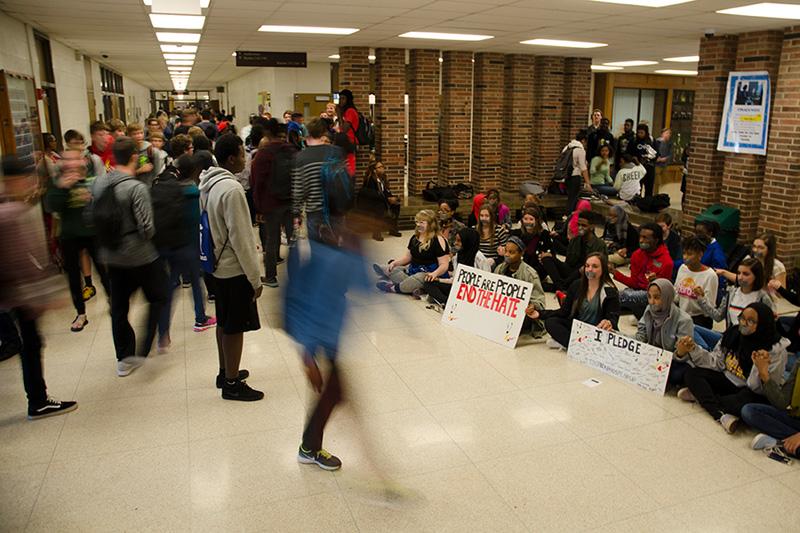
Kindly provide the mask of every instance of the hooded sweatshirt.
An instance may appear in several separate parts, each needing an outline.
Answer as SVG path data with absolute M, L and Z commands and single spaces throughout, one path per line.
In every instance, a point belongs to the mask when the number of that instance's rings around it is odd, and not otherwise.
M 646 275 L 649 272 L 655 273 L 656 278 L 671 279 L 673 267 L 672 259 L 666 246 L 662 243 L 651 253 L 641 249 L 638 249 L 632 254 L 630 267 L 631 275 L 627 276 L 618 271 L 614 271 L 614 279 L 626 285 L 631 288 L 639 290 L 646 290 L 649 285 Z
M 665 310 L 661 318 L 660 324 L 657 323 L 657 313 L 649 304 L 638 324 L 636 336 L 637 340 L 674 352 L 677 339 L 686 336 L 692 337 L 694 329 L 692 318 L 674 304 L 675 296 L 675 290 L 667 279 L 657 279 L 654 283 L 661 291 L 662 306 Z
M 213 274 L 215 278 L 228 279 L 244 275 L 256 291 L 261 285 L 257 244 L 252 228 L 248 205 L 243 187 L 232 173 L 222 167 L 212 167 L 202 172 L 200 179 L 200 206 L 207 211 L 214 244 L 214 253 L 217 263 L 217 267 Z

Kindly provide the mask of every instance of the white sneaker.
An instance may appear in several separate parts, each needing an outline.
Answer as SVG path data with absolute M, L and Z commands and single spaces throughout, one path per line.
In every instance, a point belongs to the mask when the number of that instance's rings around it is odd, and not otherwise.
M 696 399 L 688 387 L 683 387 L 678 391 L 677 396 L 680 399 L 687 402 L 696 402 Z
M 555 340 L 551 338 L 546 341 L 546 346 L 551 349 L 558 350 L 564 350 L 565 348 L 559 343 Z
M 135 370 L 144 364 L 145 358 L 135 356 L 131 356 L 119 361 L 117 367 L 117 373 L 118 377 L 125 377 L 131 374 Z
M 728 434 L 734 434 L 738 426 L 740 418 L 733 415 L 727 414 L 723 414 L 719 421 L 722 426 Z
M 636 327 L 637 326 L 638 326 L 639 321 L 635 316 L 631 316 L 629 322 L 629 324 Z
M 777 445 L 778 441 L 774 438 L 764 433 L 759 433 L 752 439 L 751 444 L 751 448 L 755 450 L 760 450 L 773 447 Z

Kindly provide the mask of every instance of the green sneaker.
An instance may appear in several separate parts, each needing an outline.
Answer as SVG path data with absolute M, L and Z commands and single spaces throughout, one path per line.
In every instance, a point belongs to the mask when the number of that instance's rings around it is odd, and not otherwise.
M 300 445 L 298 453 L 298 462 L 305 464 L 315 464 L 324 470 L 331 471 L 339 470 L 342 465 L 341 460 L 335 456 L 322 449 L 316 452 L 304 450 Z

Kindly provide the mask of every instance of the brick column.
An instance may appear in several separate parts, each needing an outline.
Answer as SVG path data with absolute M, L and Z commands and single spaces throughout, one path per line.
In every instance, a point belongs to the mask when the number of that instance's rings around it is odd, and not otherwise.
M 440 134 L 440 157 L 439 178 L 442 183 L 461 182 L 469 180 L 470 162 L 471 112 L 472 90 L 472 52 L 448 51 L 443 53 L 442 76 L 442 108 Z
M 534 105 L 534 73 L 535 57 L 531 55 L 517 54 L 506 55 L 505 68 L 505 78 L 504 119 L 502 141 L 502 189 L 508 191 L 518 190 L 520 183 L 531 179 L 531 163 Z
M 438 50 L 411 49 L 408 72 L 409 117 L 409 158 L 408 162 L 409 182 L 409 195 L 421 193 L 428 181 L 438 181 L 439 165 L 439 122 L 440 114 L 439 83 L 440 67 Z
M 797 139 L 800 138 L 800 108 L 797 104 L 800 100 L 800 26 L 794 26 L 785 30 L 777 81 L 773 86 L 774 102 L 771 114 L 767 159 L 761 198 L 760 227 L 775 234 L 778 242 L 778 256 L 789 266 L 796 265 L 800 257 L 800 232 L 797 228 L 797 222 L 800 218 L 800 205 L 797 192 L 800 188 L 800 144 Z
M 390 189 L 394 194 L 401 194 L 403 190 L 405 155 L 404 133 L 405 129 L 405 107 L 404 103 L 405 85 L 405 49 L 378 48 L 376 52 L 376 95 L 375 118 L 376 154 L 386 168 Z
M 536 56 L 535 61 L 535 77 L 537 81 L 534 93 L 534 128 L 532 136 L 532 168 L 534 177 L 546 188 L 552 177 L 554 165 L 560 151 L 566 143 L 562 142 L 562 114 L 563 110 L 565 58 L 550 56 Z
M 339 52 L 340 57 L 339 64 L 339 90 L 349 89 L 353 93 L 354 103 L 358 110 L 367 116 L 371 115 L 368 98 L 370 85 L 369 52 L 369 47 L 340 47 Z M 359 182 L 363 176 L 369 160 L 369 146 L 358 146 L 356 156 L 356 181 Z
M 564 94 L 562 114 L 563 135 L 561 141 L 564 146 L 572 139 L 577 131 L 588 126 L 589 120 L 592 75 L 591 68 L 592 58 L 569 57 L 565 59 L 564 72 Z
M 716 150 L 724 102 L 728 73 L 736 67 L 737 36 L 716 36 L 701 38 L 693 115 L 691 142 L 691 153 L 689 158 L 684 210 L 684 226 L 691 227 L 693 219 L 708 205 L 719 201 L 722 182 L 725 154 Z
M 472 178 L 473 186 L 482 190 L 489 188 L 499 188 L 501 184 L 502 158 L 502 135 L 508 125 L 504 123 L 504 118 L 505 56 L 500 53 L 479 53 L 475 55 L 474 74 L 474 101 L 472 141 Z
M 739 208 L 741 218 L 739 240 L 743 242 L 751 242 L 756 235 L 759 219 L 764 172 L 766 164 L 766 156 L 747 154 L 726 153 L 722 180 L 721 203 Z M 769 71 L 772 87 L 772 96 L 774 100 L 774 91 L 781 55 L 784 31 L 761 31 L 739 34 L 735 71 Z

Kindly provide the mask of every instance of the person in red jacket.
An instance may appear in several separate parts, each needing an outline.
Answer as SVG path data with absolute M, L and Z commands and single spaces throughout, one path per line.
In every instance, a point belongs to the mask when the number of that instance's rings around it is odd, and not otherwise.
M 338 115 L 341 121 L 345 122 L 346 126 L 341 127 L 341 131 L 347 134 L 348 139 L 353 146 L 357 146 L 356 132 L 359 126 L 359 116 L 358 111 L 354 104 L 352 91 L 345 89 L 339 92 L 339 110 Z M 356 153 L 354 151 L 346 154 L 347 162 L 347 166 L 351 176 L 355 176 L 356 162 Z
M 89 150 L 92 154 L 97 155 L 102 161 L 105 166 L 105 170 L 108 171 L 116 165 L 112 151 L 113 139 L 109 131 L 109 127 L 105 122 L 97 121 L 90 125 L 90 133 L 92 141 Z
M 628 286 L 620 295 L 620 303 L 622 308 L 631 310 L 637 319 L 641 318 L 648 304 L 647 291 L 649 284 L 654 280 L 660 278 L 670 280 L 672 275 L 673 261 L 666 246 L 663 241 L 663 232 L 661 227 L 654 223 L 647 223 L 640 226 L 639 241 L 639 249 L 632 253 L 630 267 L 631 275 L 627 276 L 618 271 L 614 270 L 614 279 Z

